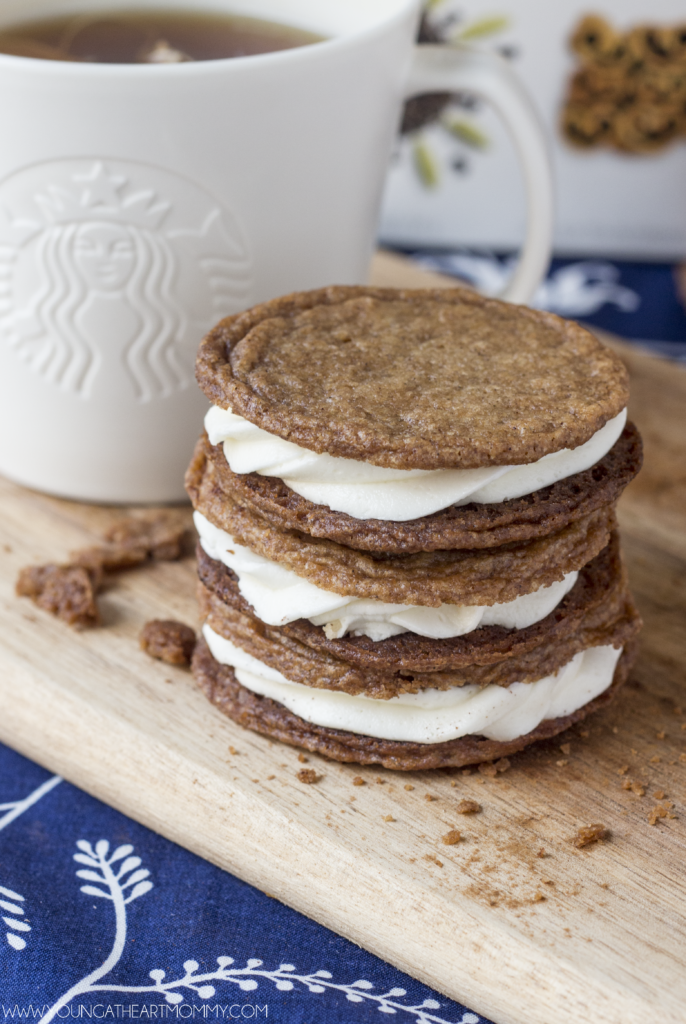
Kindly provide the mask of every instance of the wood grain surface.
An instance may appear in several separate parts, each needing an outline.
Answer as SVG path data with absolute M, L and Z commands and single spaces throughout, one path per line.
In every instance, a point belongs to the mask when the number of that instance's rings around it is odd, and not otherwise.
M 308 758 L 321 779 L 311 786 L 298 782 L 299 751 L 241 730 L 208 705 L 185 671 L 147 659 L 136 640 L 145 620 L 175 617 L 197 626 L 192 558 L 122 573 L 102 597 L 103 625 L 77 633 L 13 594 L 17 571 L 26 564 L 64 559 L 70 550 L 92 542 L 122 511 L 61 501 L 0 481 L 2 633 L 0 637 L 0 739 L 146 825 L 291 905 L 500 1024 L 609 1024 L 682 1023 L 686 1015 L 686 629 L 686 371 L 615 340 L 632 376 L 632 414 L 646 437 L 646 467 L 621 500 L 621 520 L 631 580 L 645 623 L 639 660 L 630 682 L 613 706 L 565 735 L 511 759 L 510 769 L 495 775 L 458 770 L 402 774 Z M 396 257 L 377 257 L 375 281 L 420 286 L 428 277 Z M 611 831 L 608 841 L 579 849 L 570 842 L 579 827 L 599 822 Z M 461 816 L 455 808 L 464 797 L 479 802 L 481 813 Z M 441 839 L 452 828 L 462 832 L 462 842 L 446 846 Z

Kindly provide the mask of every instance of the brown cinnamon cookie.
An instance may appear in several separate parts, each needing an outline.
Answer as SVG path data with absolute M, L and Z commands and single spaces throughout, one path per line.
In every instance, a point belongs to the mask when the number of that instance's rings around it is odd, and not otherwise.
M 462 664 L 432 672 L 410 670 L 398 662 L 387 667 L 361 668 L 333 655 L 323 647 L 315 648 L 301 642 L 282 628 L 267 625 L 224 604 L 221 600 L 199 585 L 198 593 L 201 615 L 215 632 L 266 665 L 280 672 L 290 681 L 314 688 L 343 691 L 351 695 L 361 694 L 378 699 L 388 699 L 404 692 L 416 692 L 422 689 L 449 689 L 466 685 L 493 685 L 508 686 L 515 682 L 532 683 L 559 670 L 581 651 L 594 646 L 622 646 L 638 632 L 640 620 L 626 585 L 619 588 L 609 603 L 604 603 L 579 622 L 576 628 L 556 630 L 553 615 L 537 635 L 538 643 L 527 646 L 526 642 L 497 661 L 491 652 L 481 650 L 483 664 Z M 445 641 L 424 639 L 425 645 L 433 645 L 438 653 Z
M 254 629 L 277 644 L 285 643 L 298 652 L 302 646 L 346 665 L 335 677 L 347 679 L 344 687 L 337 683 L 332 688 L 346 688 L 349 693 L 368 692 L 374 679 L 374 697 L 392 696 L 400 692 L 414 692 L 424 685 L 439 686 L 435 676 L 429 685 L 418 680 L 423 674 L 452 672 L 479 667 L 483 669 L 478 681 L 508 685 L 514 678 L 528 681 L 544 646 L 552 650 L 558 645 L 576 650 L 604 643 L 609 630 L 619 623 L 633 631 L 638 627 L 638 618 L 627 590 L 626 574 L 620 557 L 618 536 L 615 532 L 609 545 L 580 572 L 576 584 L 557 607 L 545 618 L 523 629 L 511 630 L 501 626 L 485 626 L 459 637 L 437 640 L 406 632 L 377 642 L 365 636 L 328 639 L 322 629 L 303 618 L 276 628 L 260 622 L 251 605 L 240 595 L 235 574 L 221 563 L 212 559 L 198 545 L 198 568 L 201 585 L 200 603 L 203 617 L 212 614 L 215 631 L 232 640 L 231 622 L 241 621 L 243 631 Z M 514 673 L 504 662 L 513 660 L 517 667 Z M 460 684 L 450 680 L 449 686 Z
M 211 523 L 229 533 L 236 543 L 285 567 L 322 589 L 341 595 L 378 599 L 386 602 L 437 607 L 443 603 L 489 605 L 506 602 L 563 578 L 564 574 L 581 568 L 606 546 L 615 523 L 614 505 L 605 506 L 568 524 L 550 535 L 491 548 L 472 550 L 442 550 L 404 554 L 370 553 L 294 530 L 280 530 L 269 524 L 253 507 L 238 502 L 218 487 L 209 464 L 198 489 L 190 488 L 193 504 Z
M 547 313 L 486 298 L 465 289 L 403 290 L 356 287 L 330 287 L 276 299 L 222 321 L 203 341 L 197 359 L 197 379 L 208 398 L 269 432 L 313 451 L 399 469 L 470 468 L 531 463 L 550 453 L 582 444 L 627 405 L 629 376 L 619 358 L 580 325 Z
M 252 473 L 239 475 L 232 472 L 224 456 L 222 445 L 212 446 L 205 434 L 199 439 L 187 477 L 187 487 L 194 500 L 199 497 L 205 474 L 209 475 L 212 487 L 251 507 L 271 525 L 281 530 L 295 530 L 360 550 L 399 554 L 455 548 L 472 549 L 492 547 L 511 542 L 528 540 L 558 531 L 569 523 L 616 501 L 625 487 L 642 467 L 642 445 L 638 430 L 630 422 L 612 449 L 594 466 L 526 496 L 497 503 L 453 506 L 423 518 L 402 522 L 358 519 L 311 502 L 292 491 L 280 479 Z
M 625 647 L 616 667 L 612 684 L 603 694 L 571 714 L 557 719 L 545 720 L 525 736 L 506 742 L 491 740 L 478 736 L 471 736 L 436 744 L 422 744 L 383 740 L 310 724 L 271 699 L 257 695 L 239 684 L 232 669 L 221 665 L 212 657 L 205 643 L 201 640 L 196 649 L 193 660 L 193 672 L 196 683 L 217 708 L 240 725 L 282 741 L 321 754 L 338 761 L 365 764 L 379 764 L 386 768 L 400 770 L 418 770 L 465 765 L 494 760 L 517 752 L 535 741 L 553 737 L 607 704 L 626 680 L 636 654 L 636 645 L 632 641 Z

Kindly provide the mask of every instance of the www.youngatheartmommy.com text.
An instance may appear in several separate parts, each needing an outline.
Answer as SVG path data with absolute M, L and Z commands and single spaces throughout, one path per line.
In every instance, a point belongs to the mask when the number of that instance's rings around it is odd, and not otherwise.
M 268 1018 L 268 1004 L 261 1006 L 249 1003 L 235 1004 L 206 1004 L 199 1005 L 188 1003 L 172 1005 L 166 1002 L 161 1004 L 94 1004 L 88 1005 L 73 1003 L 60 1009 L 56 1015 L 59 1019 L 93 1018 L 97 1020 L 133 1019 L 148 1020 L 154 1019 L 165 1020 L 194 1020 L 198 1018 L 220 1020 L 259 1020 Z M 2 1005 L 3 1019 L 39 1020 L 52 1008 L 48 1005 L 36 1006 L 32 1004 L 21 1006 L 16 1004 L 12 1006 Z

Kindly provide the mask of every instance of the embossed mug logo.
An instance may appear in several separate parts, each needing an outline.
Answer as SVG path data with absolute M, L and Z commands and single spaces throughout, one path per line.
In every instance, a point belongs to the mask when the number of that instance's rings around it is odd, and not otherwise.
M 248 250 L 234 218 L 195 184 L 158 168 L 119 161 L 83 161 L 67 160 L 27 168 L 0 184 L 0 331 L 3 338 L 32 371 L 61 390 L 89 399 L 128 397 L 140 402 L 169 396 L 191 384 L 195 351 L 201 335 L 220 317 L 244 308 L 250 303 L 251 277 Z

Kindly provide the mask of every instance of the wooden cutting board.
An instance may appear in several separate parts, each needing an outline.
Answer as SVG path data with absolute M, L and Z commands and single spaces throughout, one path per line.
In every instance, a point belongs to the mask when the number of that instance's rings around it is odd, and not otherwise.
M 683 1022 L 686 1016 L 686 552 L 686 371 L 618 342 L 633 377 L 632 414 L 645 434 L 647 467 L 622 499 L 622 527 L 632 583 L 645 622 L 639 663 L 616 705 L 559 738 L 515 757 L 509 770 L 493 777 L 472 770 L 400 774 L 308 758 L 322 779 L 312 786 L 298 782 L 298 751 L 243 731 L 208 705 L 185 672 L 149 660 L 137 647 L 142 623 L 153 617 L 178 618 L 196 625 L 193 562 L 168 563 L 123 574 L 102 599 L 104 625 L 78 634 L 13 594 L 15 575 L 24 564 L 65 558 L 69 550 L 92 542 L 121 512 L 51 499 L 2 481 L 0 488 L 3 623 L 0 641 L 0 739 L 146 825 L 291 905 L 434 987 L 502 1024 L 623 1024 Z M 378 257 L 374 277 L 380 283 L 423 285 L 429 278 L 396 257 Z M 580 850 L 569 842 L 580 826 L 598 822 L 611 829 L 610 841 Z M 481 814 L 461 818 L 454 809 L 465 796 L 482 804 Z M 465 836 L 458 845 L 443 845 L 441 837 L 455 827 Z M 651 812 L 660 805 L 668 813 L 651 824 Z

